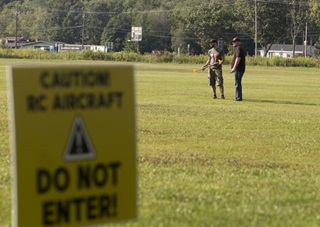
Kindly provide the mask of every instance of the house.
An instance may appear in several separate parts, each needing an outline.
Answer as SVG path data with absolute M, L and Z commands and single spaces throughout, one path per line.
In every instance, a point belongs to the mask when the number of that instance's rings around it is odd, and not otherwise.
M 61 42 L 49 41 L 34 41 L 36 42 L 31 42 L 22 44 L 20 48 L 23 49 L 38 49 L 45 50 L 53 52 L 57 51 L 58 52 L 60 46 L 65 44 Z
M 17 48 L 24 49 L 38 49 L 45 50 L 53 52 L 77 51 L 87 50 L 91 50 L 95 52 L 106 52 L 112 50 L 113 45 L 109 46 L 94 45 L 71 44 L 63 43 L 65 42 L 55 41 L 31 41 L 27 40 L 22 37 L 17 37 Z M 15 48 L 16 44 L 16 38 L 14 37 L 9 37 L 1 39 L 0 38 L 0 42 L 5 42 L 5 47 L 10 48 Z
M 90 45 L 86 45 L 82 46 L 81 44 L 67 44 L 63 42 L 55 41 L 35 41 L 37 42 L 32 42 L 21 45 L 21 49 L 38 49 L 45 50 L 53 52 L 57 52 L 74 51 L 79 51 L 83 50 L 90 49 Z
M 4 40 L 5 46 L 7 48 L 15 48 L 17 46 L 18 48 L 23 44 L 27 43 L 28 41 L 22 37 L 5 37 L 7 38 L 3 38 L 0 40 L 1 44 Z M 17 39 L 17 43 L 16 41 Z
M 278 57 L 289 58 L 293 57 L 293 45 L 291 44 L 272 44 L 271 48 L 270 49 L 267 53 L 266 57 Z M 314 54 L 315 47 L 310 45 L 307 45 L 307 47 L 304 45 L 296 45 L 295 48 L 295 55 L 305 56 L 305 49 L 307 54 L 307 56 L 313 56 Z M 264 50 L 260 50 L 260 56 L 264 57 Z M 268 49 L 270 46 L 271 45 L 268 45 Z

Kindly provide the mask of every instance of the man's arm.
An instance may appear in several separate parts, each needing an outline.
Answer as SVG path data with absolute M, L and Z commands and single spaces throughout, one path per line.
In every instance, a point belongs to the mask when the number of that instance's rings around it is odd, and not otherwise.
M 235 62 L 231 70 L 231 73 L 236 71 L 237 68 L 240 62 L 241 58 L 242 57 L 236 57 Z
M 203 70 L 208 67 L 208 66 L 210 63 L 211 57 L 208 57 L 208 59 L 204 66 L 202 67 L 202 71 Z

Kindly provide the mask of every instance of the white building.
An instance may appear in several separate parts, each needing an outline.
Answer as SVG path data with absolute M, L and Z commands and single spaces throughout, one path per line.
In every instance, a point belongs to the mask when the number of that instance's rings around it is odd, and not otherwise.
M 289 58 L 293 57 L 293 45 L 291 44 L 272 44 L 272 45 L 266 56 L 267 57 L 278 57 Z M 305 45 L 296 45 L 295 48 L 295 55 L 305 56 L 305 51 L 306 49 L 307 56 L 314 56 L 314 53 L 315 47 L 310 45 L 307 45 L 307 49 Z M 260 50 L 260 56 L 264 57 L 264 50 Z M 269 44 L 268 47 L 270 46 Z

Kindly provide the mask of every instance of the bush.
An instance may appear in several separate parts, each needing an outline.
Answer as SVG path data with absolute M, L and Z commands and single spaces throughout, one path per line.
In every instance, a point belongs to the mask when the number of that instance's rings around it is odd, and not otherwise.
M 162 53 L 153 53 L 155 54 L 146 53 L 142 55 L 137 53 L 129 52 L 95 52 L 91 50 L 77 51 L 72 51 L 72 50 L 61 53 L 54 53 L 42 50 L 22 49 L 4 49 L 0 49 L 0 58 L 41 59 L 55 59 L 78 60 L 93 60 L 116 61 L 137 62 L 160 63 L 196 64 L 204 64 L 207 60 L 207 55 L 187 55 L 183 54 L 177 55 L 168 52 Z M 276 57 L 272 58 L 254 57 L 247 56 L 245 64 L 253 66 L 270 66 L 293 67 L 320 67 L 320 59 L 308 57 L 309 58 L 300 57 L 292 58 L 284 58 Z M 231 65 L 232 56 L 225 55 L 225 65 Z

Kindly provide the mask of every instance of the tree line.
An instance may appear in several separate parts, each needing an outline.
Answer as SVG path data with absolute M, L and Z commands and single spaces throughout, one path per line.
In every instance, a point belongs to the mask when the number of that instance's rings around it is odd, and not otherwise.
M 257 38 L 258 48 L 263 48 L 266 54 L 271 44 L 282 43 L 295 45 L 304 43 L 306 37 L 308 44 L 314 43 L 319 47 L 320 39 L 320 0 L 186 0 L 68 0 L 22 0 L 18 1 L 0 0 L 0 37 L 12 37 L 17 36 L 35 40 L 59 41 L 67 43 L 75 43 L 89 45 L 103 45 L 107 42 L 113 42 L 113 51 L 120 51 L 126 50 L 131 51 L 150 52 L 154 50 L 165 51 L 163 50 L 192 54 L 202 54 L 208 49 L 208 39 L 215 38 L 223 41 L 226 49 L 230 48 L 229 41 L 236 36 L 240 37 L 244 42 L 249 54 L 254 54 L 255 33 Z M 131 42 L 131 27 L 142 27 L 142 42 Z M 254 28 L 257 23 L 257 32 Z

